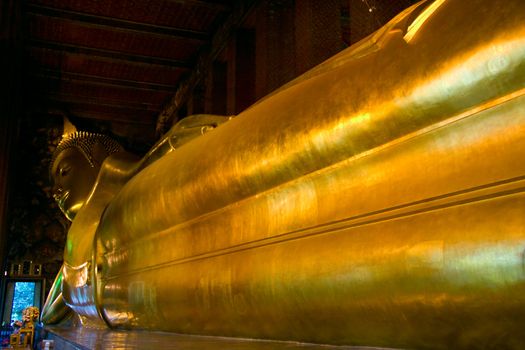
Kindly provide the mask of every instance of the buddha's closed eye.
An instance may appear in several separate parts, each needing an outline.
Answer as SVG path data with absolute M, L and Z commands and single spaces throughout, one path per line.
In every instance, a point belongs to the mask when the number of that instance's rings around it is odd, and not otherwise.
M 61 169 L 60 167 L 59 174 L 62 178 L 63 177 L 67 175 L 69 173 L 70 167 L 62 167 Z

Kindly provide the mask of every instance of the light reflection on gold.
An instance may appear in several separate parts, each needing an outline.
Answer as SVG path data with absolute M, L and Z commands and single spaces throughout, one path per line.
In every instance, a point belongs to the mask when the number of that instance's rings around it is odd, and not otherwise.
M 525 54 L 525 31 L 519 39 L 508 40 L 504 37 L 502 42 L 495 43 L 489 43 L 484 47 L 473 52 L 466 53 L 457 58 L 457 62 L 447 62 L 443 69 L 437 72 L 434 79 L 429 79 L 421 84 L 404 98 L 397 99 L 399 105 L 402 109 L 416 101 L 420 105 L 427 105 L 431 106 L 439 102 L 444 103 L 447 98 L 460 94 L 468 96 L 469 92 L 464 90 L 470 86 L 485 82 L 489 84 L 494 83 L 496 78 L 499 79 L 505 78 L 506 72 L 510 65 L 517 65 L 522 64 L 522 58 Z M 491 91 L 487 90 L 487 96 L 488 95 Z M 435 98 L 439 95 L 439 99 Z
M 412 40 L 419 30 L 429 18 L 440 6 L 444 4 L 446 0 L 436 0 L 429 5 L 413 22 L 409 27 L 404 37 L 405 41 L 409 43 Z
M 370 124 L 372 116 L 370 112 L 364 112 L 346 119 L 338 122 L 331 128 L 324 130 L 315 130 L 318 132 L 312 136 L 313 143 L 315 147 L 321 150 L 328 139 L 332 143 L 339 145 L 344 146 L 348 140 L 348 131 L 357 128 L 365 126 Z
M 63 270 L 63 278 L 67 279 L 67 280 L 72 282 L 71 284 L 76 288 L 84 286 L 87 282 L 88 276 L 88 268 L 89 262 L 85 262 L 85 263 L 79 266 L 73 267 L 66 263 Z
M 77 215 L 69 233 L 62 297 L 74 311 L 95 322 L 103 320 L 112 327 L 164 330 L 170 332 L 290 340 L 328 344 L 347 344 L 425 349 L 524 348 L 525 276 L 523 268 L 525 243 L 525 163 L 520 161 L 525 151 L 525 2 L 509 0 L 504 7 L 492 1 L 436 1 L 421 14 L 425 2 L 418 4 L 355 48 L 351 48 L 212 131 L 174 149 L 177 139 L 161 140 L 148 159 L 134 162 L 117 154 L 105 162 L 93 194 Z M 401 35 L 408 26 L 409 46 Z M 90 265 L 90 274 L 76 273 Z M 418 24 L 407 23 L 417 17 Z

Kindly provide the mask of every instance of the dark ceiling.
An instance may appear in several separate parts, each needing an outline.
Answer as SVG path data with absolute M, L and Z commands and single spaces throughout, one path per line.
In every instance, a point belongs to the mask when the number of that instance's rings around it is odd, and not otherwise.
M 159 115 L 173 97 L 179 84 L 189 76 L 202 55 L 208 50 L 214 33 L 228 18 L 239 1 L 219 0 L 149 0 L 90 1 L 81 0 L 27 0 L 21 9 L 22 38 L 27 69 L 25 81 L 32 86 L 23 88 L 28 92 L 24 108 L 30 108 L 33 114 L 65 113 L 77 124 L 84 128 L 104 129 L 116 135 L 134 138 L 136 143 L 148 147 L 158 136 L 156 129 Z

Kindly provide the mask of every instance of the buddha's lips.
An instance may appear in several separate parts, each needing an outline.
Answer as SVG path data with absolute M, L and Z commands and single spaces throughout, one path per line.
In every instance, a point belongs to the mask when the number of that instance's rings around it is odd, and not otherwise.
M 57 198 L 56 201 L 57 202 L 59 207 L 62 208 L 63 208 L 65 202 L 69 196 L 69 191 L 66 191 L 63 195 Z

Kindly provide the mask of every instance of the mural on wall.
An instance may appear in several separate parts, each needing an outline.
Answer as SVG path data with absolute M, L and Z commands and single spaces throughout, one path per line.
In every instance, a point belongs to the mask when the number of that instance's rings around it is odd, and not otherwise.
M 13 159 L 13 170 L 12 181 L 10 190 L 11 210 L 10 220 L 8 228 L 8 263 L 31 261 L 42 265 L 42 275 L 46 280 L 46 287 L 49 288 L 62 263 L 66 234 L 70 224 L 61 213 L 52 197 L 51 186 L 49 179 L 49 165 L 52 153 L 59 142 L 62 132 L 62 117 L 53 118 L 48 115 L 44 118 L 24 118 L 20 121 L 19 130 L 19 140 Z

